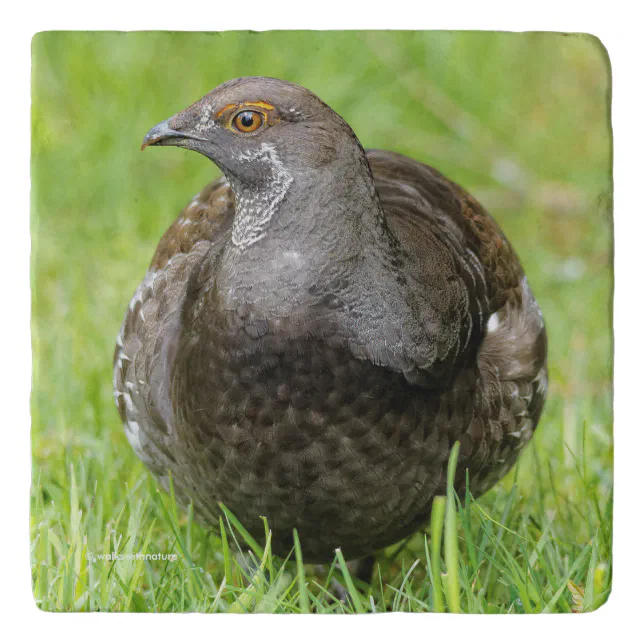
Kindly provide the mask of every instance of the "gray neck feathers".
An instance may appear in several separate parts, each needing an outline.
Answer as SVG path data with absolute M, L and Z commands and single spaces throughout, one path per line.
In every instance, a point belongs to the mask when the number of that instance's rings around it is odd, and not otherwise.
M 284 163 L 275 147 L 264 142 L 257 151 L 240 153 L 240 159 L 254 164 L 258 171 L 253 185 L 243 185 L 233 177 L 228 177 L 236 199 L 236 210 L 231 240 L 234 247 L 241 251 L 256 246 L 268 250 L 304 250 L 309 247 L 318 253 L 333 249 L 335 253 L 350 252 L 352 245 L 356 249 L 361 246 L 365 236 L 378 239 L 382 236 L 385 224 L 380 204 L 366 159 L 361 148 L 352 149 L 327 164 L 313 170 L 307 168 L 301 171 Z
M 263 162 L 265 171 L 254 187 L 241 186 L 231 177 L 231 184 L 236 197 L 236 209 L 231 242 L 224 254 L 217 279 L 227 306 L 234 307 L 236 302 L 254 303 L 267 313 L 284 314 L 295 304 L 304 305 L 326 289 L 324 285 L 341 283 L 347 285 L 355 280 L 358 269 L 364 269 L 365 253 L 374 259 L 389 241 L 380 204 L 366 159 L 360 147 L 312 171 L 309 167 L 301 171 L 286 165 L 272 146 L 264 143 L 254 158 Z

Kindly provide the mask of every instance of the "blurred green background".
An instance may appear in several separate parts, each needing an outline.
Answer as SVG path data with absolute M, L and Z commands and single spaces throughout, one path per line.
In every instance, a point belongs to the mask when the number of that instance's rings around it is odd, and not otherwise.
M 539 541 L 546 521 L 554 559 L 560 556 L 562 569 L 602 530 L 603 550 L 597 552 L 593 575 L 609 573 L 612 468 L 612 340 L 611 333 L 612 245 L 611 133 L 609 119 L 610 73 L 607 55 L 596 38 L 580 35 L 455 32 L 320 32 L 136 33 L 48 32 L 33 39 L 32 266 L 34 369 L 32 400 L 33 485 L 32 506 L 34 584 L 36 599 L 43 608 L 129 610 L 138 596 L 149 607 L 150 589 L 160 582 L 148 565 L 136 580 L 133 570 L 121 570 L 120 581 L 97 580 L 81 559 L 84 549 L 103 547 L 106 539 L 144 540 L 156 517 L 149 543 L 177 544 L 157 503 L 148 501 L 155 486 L 127 443 L 112 402 L 111 363 L 115 337 L 131 295 L 144 274 L 160 236 L 182 208 L 219 170 L 204 158 L 178 150 L 138 151 L 143 135 L 153 125 L 185 107 L 225 80 L 243 75 L 273 75 L 308 87 L 346 119 L 365 147 L 392 149 L 434 166 L 467 189 L 490 210 L 516 248 L 546 319 L 549 335 L 550 393 L 540 428 L 515 472 L 479 502 L 490 513 L 511 493 L 514 510 L 503 518 L 515 531 L 528 530 Z M 490 607 L 519 610 L 507 583 L 492 584 L 485 587 Z M 218 562 L 216 540 L 201 554 L 207 573 L 216 578 Z M 575 606 L 567 590 L 558 609 Z M 95 595 L 92 583 L 112 588 Z

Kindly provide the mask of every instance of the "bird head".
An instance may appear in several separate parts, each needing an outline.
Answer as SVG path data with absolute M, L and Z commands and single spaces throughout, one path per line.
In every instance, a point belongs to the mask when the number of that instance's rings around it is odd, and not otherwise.
M 314 227 L 326 234 L 329 230 L 320 224 L 320 217 L 326 215 L 340 237 L 343 233 L 336 223 L 343 213 L 356 217 L 366 212 L 369 203 L 375 212 L 379 209 L 371 171 L 361 144 L 347 123 L 315 95 L 303 87 L 278 79 L 262 77 L 245 77 L 229 81 L 217 87 L 194 104 L 152 128 L 145 136 L 142 147 L 171 145 L 197 151 L 216 163 L 227 178 L 235 195 L 235 218 L 232 233 L 232 244 L 239 248 L 248 248 L 267 235 L 272 222 L 290 226 L 290 235 L 294 235 L 293 226 L 300 226 L 299 243 L 304 245 Z M 361 202 L 362 208 L 354 207 Z
M 174 146 L 195 150 L 215 162 L 231 181 L 254 187 L 274 174 L 276 165 L 291 177 L 316 169 L 356 152 L 364 154 L 359 142 L 345 121 L 310 91 L 300 86 L 281 80 L 263 77 L 245 77 L 229 81 L 217 87 L 194 104 L 153 127 L 144 138 L 142 149 L 152 146 Z

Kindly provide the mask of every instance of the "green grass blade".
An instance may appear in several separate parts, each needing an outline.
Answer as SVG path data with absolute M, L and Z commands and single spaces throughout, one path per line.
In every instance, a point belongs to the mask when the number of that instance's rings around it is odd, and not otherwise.
M 220 516 L 219 521 L 222 549 L 222 553 L 224 564 L 224 578 L 225 586 L 230 587 L 233 585 L 232 570 L 232 559 L 228 541 L 228 539 L 223 520 Z
M 366 612 L 364 607 L 365 601 L 364 599 L 355 587 L 354 583 L 343 556 L 340 548 L 335 550 L 337 558 L 347 590 L 354 606 L 354 610 L 358 613 L 364 613 Z
M 432 585 L 432 590 L 434 609 L 435 612 L 445 612 L 445 607 L 441 577 L 441 550 L 443 527 L 444 527 L 445 505 L 446 500 L 444 496 L 438 496 L 434 498 L 432 507 L 430 531 L 431 537 L 431 560 L 430 570 Z
M 241 523 L 235 516 L 223 503 L 219 503 L 219 506 L 229 522 L 231 523 L 243 538 L 246 543 L 252 550 L 256 556 L 260 559 L 263 557 L 264 551 Z
M 460 444 L 457 440 L 452 449 L 448 464 L 447 496 L 445 526 L 445 559 L 447 575 L 447 604 L 451 613 L 460 613 L 459 565 L 459 559 L 457 526 L 456 495 L 454 488 L 454 480 Z
M 302 613 L 310 613 L 310 606 L 308 592 L 301 548 L 297 529 L 293 528 L 293 536 L 295 547 L 296 561 L 298 577 L 299 600 L 300 604 L 300 609 Z
M 546 606 L 543 611 L 545 613 L 551 613 L 558 602 L 560 596 L 568 586 L 568 582 L 582 565 L 592 548 L 591 544 L 587 544 L 571 567 L 564 581 Z

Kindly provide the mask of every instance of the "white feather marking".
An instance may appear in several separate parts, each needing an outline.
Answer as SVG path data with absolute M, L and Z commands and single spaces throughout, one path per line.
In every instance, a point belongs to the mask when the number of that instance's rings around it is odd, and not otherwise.
M 263 142 L 261 146 L 257 151 L 244 152 L 238 155 L 237 159 L 242 162 L 265 163 L 270 167 L 271 175 L 265 193 L 256 199 L 236 193 L 237 206 L 232 231 L 232 243 L 239 248 L 247 248 L 254 244 L 265 236 L 266 229 L 293 180 L 291 175 L 284 166 L 272 145 Z
M 125 425 L 126 435 L 131 445 L 139 457 L 142 458 L 144 457 L 144 453 L 142 447 L 140 437 L 140 428 L 139 424 L 135 421 L 130 419 Z
M 123 392 L 123 398 L 126 406 L 126 410 L 129 414 L 134 413 L 135 409 L 133 403 L 131 395 L 127 392 Z
M 493 313 L 489 318 L 487 324 L 487 332 L 490 333 L 494 332 L 499 326 L 500 322 L 499 318 L 498 313 Z
M 547 389 L 547 372 L 545 368 L 541 368 L 535 380 L 537 383 L 537 392 L 540 394 L 544 394 Z

